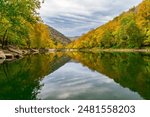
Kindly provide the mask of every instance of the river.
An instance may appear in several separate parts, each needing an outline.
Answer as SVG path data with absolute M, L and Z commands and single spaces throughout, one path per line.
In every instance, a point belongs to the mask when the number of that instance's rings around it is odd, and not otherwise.
M 11 100 L 47 100 L 93 100 L 97 99 L 102 100 L 137 100 L 150 99 L 150 54 L 146 53 L 134 53 L 100 52 L 95 53 L 89 52 L 57 52 L 59 53 L 40 54 L 28 56 L 22 59 L 11 62 L 5 62 L 2 64 L 0 64 L 0 99 Z

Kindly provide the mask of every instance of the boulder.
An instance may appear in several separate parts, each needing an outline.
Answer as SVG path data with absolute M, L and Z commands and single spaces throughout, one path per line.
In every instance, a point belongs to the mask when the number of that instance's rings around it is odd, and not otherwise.
M 22 54 L 25 55 L 31 53 L 27 50 L 22 50 Z
M 0 59 L 0 64 L 2 64 L 5 60 L 4 59 Z
M 39 53 L 39 50 L 35 49 L 31 49 L 30 52 L 33 54 L 35 54 Z
M 12 52 L 19 54 L 23 54 L 22 51 L 16 48 L 14 48 L 9 46 L 8 49 L 11 53 Z
M 0 51 L 0 59 L 5 59 L 6 57 L 3 51 Z
M 49 49 L 49 52 L 56 52 L 56 49 Z

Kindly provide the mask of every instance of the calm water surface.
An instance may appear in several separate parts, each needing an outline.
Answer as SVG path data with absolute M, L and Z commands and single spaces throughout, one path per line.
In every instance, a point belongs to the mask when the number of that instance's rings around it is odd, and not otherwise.
M 52 53 L 44 55 L 38 55 L 28 56 L 23 59 L 12 62 L 6 62 L 0 65 L 0 99 L 25 99 L 29 100 L 34 99 L 45 99 L 49 100 L 56 99 L 102 99 L 115 99 L 113 100 L 120 99 L 131 100 L 150 99 L 150 54 L 142 53 L 94 53 L 72 52 L 67 53 Z

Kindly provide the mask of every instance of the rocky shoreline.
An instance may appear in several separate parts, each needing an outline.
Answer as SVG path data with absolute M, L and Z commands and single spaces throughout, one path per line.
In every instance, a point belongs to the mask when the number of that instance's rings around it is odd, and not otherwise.
M 0 49 L 0 64 L 1 64 L 5 61 L 12 61 L 18 59 L 20 59 L 27 55 L 42 53 L 53 52 L 56 50 L 52 49 L 39 49 L 41 50 L 37 49 L 21 49 L 13 47 L 8 47 L 5 49 Z
M 11 47 L 7 47 L 7 49 L 0 49 L 0 64 L 1 64 L 5 61 L 12 61 L 18 59 L 20 59 L 27 55 L 31 55 L 40 53 L 44 53 L 59 52 L 69 52 L 67 51 L 72 52 L 82 51 L 87 52 L 143 52 L 150 53 L 150 49 L 95 49 L 97 48 L 93 49 L 21 49 L 13 47 L 9 46 Z

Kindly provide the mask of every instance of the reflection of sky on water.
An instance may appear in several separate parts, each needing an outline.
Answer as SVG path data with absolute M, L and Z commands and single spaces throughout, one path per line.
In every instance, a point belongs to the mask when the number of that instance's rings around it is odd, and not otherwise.
M 44 85 L 38 95 L 38 98 L 43 99 L 142 99 L 139 95 L 138 93 L 130 91 L 128 88 L 124 88 L 122 87 L 118 84 L 113 81 L 113 80 L 102 74 L 92 71 L 86 67 L 83 67 L 82 64 L 79 63 L 69 62 L 53 73 L 45 77 L 41 83 L 41 84 L 45 84 Z

